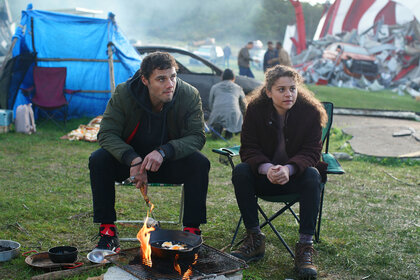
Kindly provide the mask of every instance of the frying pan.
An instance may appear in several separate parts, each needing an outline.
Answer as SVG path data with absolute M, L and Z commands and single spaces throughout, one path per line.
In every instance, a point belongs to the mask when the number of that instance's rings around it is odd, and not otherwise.
M 33 252 L 37 253 L 26 257 L 25 260 L 26 264 L 27 264 L 32 267 L 36 268 L 49 269 L 47 270 L 58 268 L 74 268 L 79 266 L 83 263 L 56 263 L 52 262 L 49 256 L 49 252 L 44 252 L 38 253 L 35 251 L 31 251 L 21 254 L 24 256 L 28 254 L 29 253 Z
M 203 242 L 202 237 L 193 233 L 176 230 L 167 230 L 158 228 L 150 233 L 150 239 L 149 244 L 151 245 L 152 253 L 152 257 L 167 258 L 173 258 L 177 253 L 181 257 L 192 256 L 196 253 Z M 187 245 L 187 249 L 183 250 L 172 250 L 168 248 L 162 248 L 162 242 L 170 241 L 174 244 L 179 244 L 181 243 Z

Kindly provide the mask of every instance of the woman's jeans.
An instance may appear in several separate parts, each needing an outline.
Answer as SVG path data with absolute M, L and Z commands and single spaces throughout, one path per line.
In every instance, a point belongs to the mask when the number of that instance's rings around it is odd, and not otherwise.
M 232 181 L 234 186 L 237 201 L 246 229 L 257 227 L 259 224 L 257 205 L 257 196 L 262 195 L 268 196 L 273 195 L 279 195 L 296 193 L 300 195 L 300 210 L 299 214 L 300 218 L 300 226 L 299 233 L 314 235 L 319 208 L 321 188 L 321 177 L 317 169 L 312 167 L 307 168 L 299 177 L 292 176 L 291 180 L 285 185 L 272 184 L 268 179 L 266 175 L 255 175 L 247 163 L 241 163 L 236 165 L 233 171 Z
M 186 157 L 178 160 L 170 161 L 165 161 L 157 172 L 148 172 L 148 181 L 153 182 L 177 184 L 184 183 L 184 211 L 183 224 L 186 225 L 206 223 L 206 199 L 209 179 L 208 175 L 210 168 L 210 162 L 203 154 L 197 151 Z M 116 221 L 115 200 L 115 182 L 120 182 L 126 179 L 130 176 L 130 168 L 116 160 L 111 154 L 104 149 L 100 148 L 91 154 L 89 161 L 90 176 L 93 200 L 94 220 L 95 223 L 112 223 Z

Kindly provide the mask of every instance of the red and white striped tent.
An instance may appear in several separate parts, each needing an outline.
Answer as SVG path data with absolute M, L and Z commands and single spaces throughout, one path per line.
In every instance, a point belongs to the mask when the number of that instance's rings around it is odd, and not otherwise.
M 415 18 L 420 21 L 420 0 L 335 0 L 325 11 L 320 21 L 316 32 L 313 39 L 317 40 L 329 34 L 332 35 L 355 30 L 360 34 L 372 27 L 378 21 L 383 19 L 385 24 L 389 25 L 402 24 L 412 21 Z

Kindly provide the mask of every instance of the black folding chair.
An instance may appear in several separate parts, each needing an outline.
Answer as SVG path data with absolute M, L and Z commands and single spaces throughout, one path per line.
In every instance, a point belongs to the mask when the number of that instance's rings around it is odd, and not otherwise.
M 286 211 L 289 210 L 299 224 L 299 216 L 293 211 L 292 206 L 300 200 L 299 194 L 286 194 L 288 195 L 264 196 L 257 196 L 257 198 L 265 201 L 277 203 L 284 203 L 284 206 L 269 218 L 257 202 L 257 208 L 259 212 L 263 217 L 265 221 L 260 224 L 260 228 L 266 227 L 267 223 L 294 259 L 294 253 L 285 241 L 272 222 L 275 219 Z M 343 174 L 344 170 L 343 169 L 335 157 L 328 152 L 330 130 L 332 125 L 333 117 L 333 104 L 329 102 L 323 102 L 324 107 L 328 115 L 328 121 L 322 132 L 322 141 L 324 149 L 322 153 L 322 160 L 328 164 L 327 174 Z M 234 157 L 239 156 L 239 152 L 240 146 L 235 146 L 233 147 L 225 147 L 217 149 L 213 149 L 212 151 L 220 155 L 220 162 L 231 165 L 232 171 L 235 165 L 233 159 Z M 326 178 L 322 183 L 322 187 L 319 211 L 315 236 L 315 241 L 319 243 L 319 238 L 321 226 L 322 214 L 325 186 L 327 180 Z M 242 216 L 241 216 L 236 227 L 234 235 L 230 244 L 231 249 L 233 247 L 242 221 Z

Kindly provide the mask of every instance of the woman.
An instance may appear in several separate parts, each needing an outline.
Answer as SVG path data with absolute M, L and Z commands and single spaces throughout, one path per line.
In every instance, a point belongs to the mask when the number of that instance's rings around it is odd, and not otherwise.
M 312 262 L 313 247 L 312 243 L 319 206 L 321 186 L 321 174 L 326 168 L 326 164 L 319 162 L 322 146 L 321 138 L 322 134 L 322 127 L 327 121 L 327 115 L 322 105 L 309 90 L 304 87 L 302 77 L 293 68 L 282 65 L 278 65 L 267 70 L 263 87 L 257 90 L 255 97 L 249 104 L 245 117 L 242 129 L 240 154 L 242 162 L 236 166 L 233 172 L 232 181 L 234 185 L 237 202 L 242 215 L 247 232 L 246 238 L 241 247 L 231 254 L 248 262 L 260 259 L 264 256 L 265 246 L 265 236 L 260 230 L 257 209 L 257 200 L 255 195 L 275 195 L 295 193 L 300 193 L 300 237 L 296 247 L 295 266 L 301 275 L 310 276 L 316 276 L 316 268 Z
M 243 90 L 239 85 L 235 84 L 235 75 L 231 69 L 225 69 L 222 74 L 222 81 L 212 86 L 209 97 L 209 104 L 211 109 L 211 113 L 209 119 L 209 125 L 213 128 L 215 132 L 213 136 L 215 139 L 222 134 L 223 129 L 225 129 L 225 138 L 228 139 L 232 138 L 233 134 L 241 131 L 243 120 L 243 115 L 246 109 L 245 96 Z

